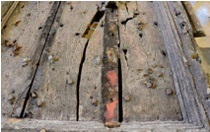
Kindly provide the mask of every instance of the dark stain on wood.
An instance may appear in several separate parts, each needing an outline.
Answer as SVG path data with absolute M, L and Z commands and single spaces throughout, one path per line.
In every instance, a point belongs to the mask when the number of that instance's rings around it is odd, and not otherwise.
M 115 122 L 122 121 L 122 117 L 120 117 L 119 112 L 123 113 L 119 110 L 119 102 L 121 99 L 119 101 L 119 93 L 123 91 L 119 90 L 119 74 L 121 74 L 119 70 L 119 52 L 118 45 L 119 41 L 118 34 L 118 25 L 117 27 L 118 20 L 116 16 L 117 14 L 117 8 L 114 2 L 109 2 L 106 8 L 105 15 L 104 36 L 104 42 L 103 44 L 104 50 L 102 62 L 103 63 L 102 72 L 102 103 L 103 101 L 105 112 L 103 109 L 104 122 Z M 117 35 L 113 35 L 114 34 L 115 34 Z
M 31 80 L 31 82 L 28 88 L 28 89 L 25 99 L 20 116 L 21 118 L 24 117 L 25 113 L 25 109 L 28 101 L 30 97 L 30 91 L 33 84 L 34 78 L 37 72 L 39 64 L 40 63 L 43 52 L 47 43 L 49 44 L 47 40 L 48 40 L 48 38 L 50 39 L 49 33 L 51 29 L 53 23 L 55 19 L 58 9 L 60 5 L 60 2 L 54 2 L 54 6 L 53 4 L 51 11 L 51 16 L 49 16 L 44 27 L 43 32 L 40 38 L 40 44 L 37 48 L 34 56 L 34 60 L 32 62 L 35 66 L 36 67 L 33 71 L 32 69 L 31 75 L 29 80 Z M 51 38 L 52 40 L 52 37 Z

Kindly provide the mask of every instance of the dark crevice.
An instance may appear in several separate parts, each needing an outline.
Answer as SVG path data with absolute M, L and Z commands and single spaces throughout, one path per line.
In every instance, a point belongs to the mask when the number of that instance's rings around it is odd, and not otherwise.
M 122 122 L 123 120 L 123 99 L 122 101 L 123 97 L 123 90 L 122 75 L 122 69 L 121 64 L 121 60 L 119 57 L 118 62 L 118 80 L 119 78 L 118 84 L 118 88 L 119 94 L 118 92 L 119 107 L 119 122 Z M 121 44 L 120 34 L 120 30 L 119 26 L 117 26 L 118 34 L 118 38 L 119 42 L 118 47 L 120 50 L 121 46 L 120 48 Z M 126 54 L 127 52 L 127 50 L 125 50 Z M 124 50 L 122 51 L 124 52 Z
M 129 15 L 129 13 L 127 3 L 125 3 L 126 10 Z
M 161 50 L 161 54 L 164 56 L 167 56 L 167 52 L 165 50 Z
M 76 87 L 77 89 L 76 94 L 77 98 L 77 102 L 76 115 L 76 119 L 78 122 L 79 118 L 79 104 L 80 100 L 79 95 L 79 90 L 81 78 L 83 65 L 85 61 L 86 56 L 86 52 L 88 45 L 89 41 L 89 39 L 85 45 L 85 47 L 83 53 L 82 59 L 79 67 L 79 71 L 77 81 Z
M 180 25 L 181 29 L 184 29 L 185 25 L 186 27 L 186 22 L 181 22 Z
M 175 14 L 177 17 L 181 15 L 181 12 L 175 12 Z
M 127 53 L 127 49 L 122 49 L 123 53 L 124 53 L 124 57 L 126 61 L 127 65 L 128 67 L 128 65 L 127 61 L 128 63 Z
M 91 21 L 89 25 L 82 36 L 83 37 L 87 38 L 88 40 L 85 46 L 83 53 L 82 59 L 79 67 L 79 71 L 77 81 L 76 87 L 77 89 L 76 93 L 77 99 L 76 114 L 76 120 L 79 121 L 79 104 L 80 100 L 79 95 L 80 84 L 82 72 L 84 62 L 85 62 L 86 55 L 86 51 L 88 46 L 89 40 L 90 39 L 92 34 L 94 33 L 89 31 L 91 30 L 91 27 L 93 27 L 93 25 L 99 22 L 100 22 L 100 21 L 103 16 L 105 11 L 101 10 L 103 11 L 98 10 Z M 97 28 L 98 24 L 94 26 L 94 30 L 95 29 Z M 77 33 L 74 35 L 78 36 L 79 34 Z
M 92 19 L 87 28 L 83 34 L 82 37 L 89 39 L 90 39 L 90 38 L 93 33 L 91 30 L 94 30 L 90 28 L 95 24 L 99 22 L 104 15 L 104 11 L 102 10 L 98 10 Z M 97 27 L 96 25 L 95 27 Z
M 127 22 L 133 19 L 138 15 L 139 15 L 138 10 L 135 10 L 138 12 L 136 14 L 134 13 L 133 17 L 130 17 L 125 20 L 122 20 L 121 23 L 122 25 L 126 26 Z M 128 6 L 127 8 L 127 3 L 125 3 L 126 10 L 129 15 Z
M 143 36 L 143 33 L 139 33 L 140 38 L 144 37 Z
M 49 37 L 49 33 L 51 30 L 51 29 L 56 17 L 56 15 L 61 4 L 61 2 L 58 3 L 58 7 L 57 4 L 57 2 L 55 2 L 52 8 L 52 10 L 54 10 L 56 11 L 54 12 L 52 18 L 53 16 L 53 19 L 51 23 L 46 37 L 43 48 L 42 47 L 41 53 L 38 60 L 37 65 L 35 69 L 35 71 L 32 78 L 31 82 L 28 87 L 29 87 L 29 91 L 28 89 L 26 96 L 23 106 L 23 107 L 21 111 L 20 118 L 24 118 L 25 114 L 25 109 L 28 101 L 30 97 L 30 95 L 31 89 L 35 79 L 36 73 L 37 73 L 40 62 L 43 55 L 43 52 L 45 48 L 47 41 Z M 55 7 L 56 5 L 57 7 L 58 8 L 54 9 Z M 51 18 L 50 16 L 49 19 Z
M 118 76 L 119 82 L 118 80 L 119 85 L 118 83 L 118 88 L 119 94 L 118 92 L 119 96 L 118 94 L 119 102 L 119 122 L 122 122 L 123 120 L 123 105 L 122 101 L 123 103 L 122 97 L 123 93 L 122 84 L 122 74 L 121 61 L 122 60 L 118 59 Z
M 75 33 L 75 36 L 79 36 L 81 34 L 79 33 Z
M 122 49 L 124 53 L 126 60 L 127 62 L 127 56 L 126 58 L 127 53 L 127 49 Z
M 117 4 L 113 1 L 112 1 L 108 2 L 108 4 L 106 6 L 106 8 L 108 8 L 112 9 L 112 12 L 118 8 L 116 5 Z
M 128 21 L 133 19 L 135 17 L 130 17 L 125 20 L 121 21 L 121 24 L 126 26 L 126 24 Z
M 157 26 L 158 26 L 158 22 L 154 22 L 154 25 Z

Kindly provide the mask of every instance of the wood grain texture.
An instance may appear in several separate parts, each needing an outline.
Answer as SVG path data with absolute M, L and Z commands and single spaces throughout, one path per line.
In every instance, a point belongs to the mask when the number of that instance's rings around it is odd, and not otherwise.
M 174 82 L 176 91 L 180 91 L 181 92 L 177 94 L 179 101 L 179 102 L 183 102 L 183 105 L 180 105 L 182 110 L 182 114 L 186 114 L 182 117 L 188 122 L 197 125 L 202 125 L 208 129 L 209 131 L 209 126 L 208 121 L 203 108 L 199 101 L 198 96 L 195 89 L 195 84 L 193 83 L 193 79 L 188 67 L 186 59 L 184 56 L 183 49 L 181 48 L 182 42 L 179 36 L 177 36 L 178 32 L 177 30 L 170 11 L 169 6 L 167 2 L 155 2 L 154 5 L 159 21 L 163 22 L 160 24 L 162 31 L 163 34 L 167 35 L 167 37 L 164 37 L 164 41 L 167 51 L 169 59 L 172 69 Z
M 104 17 L 99 23 L 95 22 L 91 27 L 93 34 L 89 40 L 83 37 L 95 14 L 100 10 L 104 10 L 104 7 L 100 7 L 99 2 L 20 2 L 17 8 L 12 15 L 9 20 L 6 27 L 2 31 L 2 90 L 2 131 L 39 131 L 43 128 L 48 131 L 135 131 L 170 132 L 185 131 L 189 132 L 193 131 L 210 131 L 208 118 L 210 105 L 206 98 L 207 92 L 206 90 L 207 86 L 199 62 L 191 57 L 194 51 L 195 42 L 193 38 L 193 29 L 190 24 L 185 11 L 181 2 L 116 2 L 118 7 L 118 13 L 108 3 L 106 11 L 105 28 L 101 27 L 104 23 Z M 106 127 L 102 121 L 122 121 L 122 115 L 124 120 L 120 123 L 120 127 L 111 129 Z M 26 66 L 22 67 L 24 57 L 31 59 Z M 123 113 L 120 112 L 121 92 L 123 95 Z M 165 91 L 169 88 L 173 91 L 173 95 L 166 95 Z M 11 116 L 20 117 L 21 110 L 24 118 L 6 118 Z M 16 47 L 14 46 L 22 46 L 18 52 L 14 52 Z M 77 88 L 79 83 L 79 94 Z M 97 27 L 94 32 L 95 25 Z M 122 87 L 123 91 L 119 91 Z
M 2 102 L 2 115 L 8 116 L 8 115 L 12 114 L 13 108 L 16 101 L 20 102 L 19 104 L 23 103 L 23 100 L 17 100 L 24 94 L 26 94 L 27 88 L 30 82 L 31 73 L 35 67 L 34 63 L 29 62 L 27 66 L 22 67 L 22 62 L 24 58 L 30 58 L 33 62 L 34 58 L 33 57 L 36 53 L 36 49 L 40 43 L 39 39 L 40 39 L 42 30 L 38 30 L 39 26 L 43 26 L 51 12 L 50 12 L 53 5 L 48 2 L 20 2 L 18 6 L 10 18 L 7 23 L 7 27 L 2 30 L 2 42 L 7 41 L 9 43 L 1 45 L 2 51 L 1 57 L 2 61 L 2 76 L 2 86 L 1 90 L 2 94 L 1 98 Z M 5 46 L 14 43 L 12 42 L 16 41 L 17 45 L 22 47 L 18 53 L 15 57 L 13 51 L 15 47 Z M 16 99 L 9 101 L 8 102 L 9 96 Z M 23 5 L 27 5 L 23 9 Z M 14 115 L 16 115 L 16 111 L 14 111 Z M 31 15 L 29 16 L 29 12 Z M 20 22 L 17 24 L 15 23 Z
M 156 131 L 163 132 L 167 131 L 172 132 L 170 131 L 178 132 L 176 131 L 185 132 L 190 132 L 195 131 L 202 132 L 206 132 L 207 130 L 201 126 L 195 126 L 191 124 L 186 123 L 182 121 L 161 121 L 141 122 L 135 122 L 127 123 L 123 122 L 121 123 L 121 127 L 115 128 L 110 129 L 105 127 L 103 123 L 101 123 L 93 121 L 83 121 L 79 122 L 75 121 L 68 121 L 48 120 L 27 119 L 25 119 L 5 118 L 1 120 L 5 121 L 2 124 L 2 131 L 12 131 L 10 132 L 17 131 L 21 131 L 19 132 L 26 131 L 41 131 L 39 130 L 44 129 L 48 132 L 48 131 L 53 132 L 80 131 L 96 132 L 115 131 L 119 132 L 122 131 L 130 132 L 128 131 L 149 132 Z
M 13 3 L 13 1 L 1 1 L 1 18 L 3 18 L 7 13 L 7 12 L 10 8 Z
M 31 94 L 36 91 L 38 98 L 30 98 L 26 112 L 32 113 L 33 117 L 38 119 L 71 120 L 76 120 L 77 102 L 76 92 L 77 90 L 76 86 L 79 70 L 79 66 L 81 62 L 82 57 L 85 45 L 87 43 L 87 39 L 82 38 L 82 34 L 86 29 L 86 27 L 89 23 L 93 17 L 97 10 L 96 2 L 63 2 L 59 9 L 64 11 L 58 11 L 55 21 L 50 32 L 49 39 L 47 40 L 47 44 L 44 50 L 38 70 L 34 79 L 34 82 L 31 90 Z M 55 57 L 58 57 L 58 60 L 51 63 L 49 61 L 49 56 L 52 55 Z M 45 104 L 41 107 L 37 107 L 40 100 Z M 71 11 L 70 6 L 74 6 Z M 79 35 L 76 34 L 79 33 Z
M 88 43 L 87 49 L 86 52 L 85 59 L 82 70 L 81 80 L 79 90 L 79 96 L 80 101 L 79 108 L 79 120 L 90 121 L 102 121 L 101 107 L 102 101 L 101 90 L 101 70 L 102 66 L 103 48 L 103 38 L 104 34 L 103 32 L 104 28 L 100 26 L 104 23 L 104 18 L 102 18 L 102 20 L 98 23 L 97 27 L 94 32 Z
M 154 13 L 153 6 L 151 2 L 132 2 L 128 3 L 127 2 L 128 12 L 125 10 L 119 10 L 120 31 L 121 51 L 122 68 L 123 90 L 123 119 L 125 122 L 132 121 L 142 121 L 165 120 L 182 120 L 181 112 L 178 104 L 176 94 L 170 95 L 166 95 L 165 91 L 168 87 L 175 92 L 174 89 L 173 80 L 171 74 L 171 70 L 166 51 L 164 44 L 163 38 L 161 34 L 161 30 L 159 26 L 160 21 L 159 21 Z M 126 20 L 126 16 L 133 19 L 127 21 L 127 23 L 122 25 L 122 21 Z M 157 86 L 151 86 L 154 88 L 149 88 L 150 86 L 145 86 L 150 82 Z M 134 13 L 138 15 L 134 17 Z M 129 16 L 129 14 L 133 14 L 133 16 Z
M 184 55 L 185 56 L 187 61 L 188 61 L 188 66 L 189 70 L 192 75 L 193 80 L 199 99 L 202 103 L 207 114 L 208 114 L 208 118 L 210 119 L 210 103 L 206 98 L 207 94 L 207 90 L 208 86 L 201 68 L 200 62 L 196 60 L 199 58 L 194 57 L 192 56 L 196 54 L 195 48 L 194 48 L 196 44 L 194 39 L 193 34 L 192 28 L 189 21 L 187 17 L 187 15 L 181 3 L 182 2 L 169 2 L 172 17 L 174 18 L 175 24 L 177 28 L 180 38 L 182 42 L 182 47 Z M 177 12 L 174 11 L 178 11 L 183 15 L 176 16 Z M 185 23 L 185 26 L 180 26 L 181 23 Z

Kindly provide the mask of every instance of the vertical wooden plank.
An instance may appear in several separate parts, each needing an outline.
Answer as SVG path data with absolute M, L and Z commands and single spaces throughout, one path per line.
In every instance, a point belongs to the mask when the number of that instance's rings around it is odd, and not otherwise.
M 184 106 L 184 110 L 181 112 L 186 112 L 186 116 L 184 117 L 184 121 L 185 120 L 192 124 L 197 125 L 203 126 L 209 129 L 209 125 L 206 116 L 198 98 L 197 95 L 195 88 L 195 84 L 194 84 L 192 76 L 188 68 L 187 62 L 185 57 L 184 56 L 183 49 L 181 48 L 182 42 L 177 34 L 178 34 L 178 32 L 171 14 L 168 3 L 166 2 L 155 2 L 154 6 L 158 16 L 159 21 L 163 20 L 161 24 L 160 25 L 162 29 L 162 33 L 166 35 L 167 35 L 164 39 L 165 47 L 166 47 L 169 59 L 173 73 L 173 77 L 175 85 L 176 90 L 180 90 L 180 92 L 181 96 L 178 98 L 180 102 L 183 102 Z
M 1 56 L 2 62 L 2 77 L 2 86 L 1 90 L 2 94 L 2 116 L 9 116 L 14 112 L 13 116 L 17 115 L 19 116 L 21 112 L 21 109 L 17 109 L 17 111 L 12 111 L 18 101 L 19 104 L 23 103 L 23 100 L 20 100 L 21 96 L 27 92 L 28 87 L 27 87 L 30 83 L 31 74 L 34 70 L 37 64 L 31 62 L 38 58 L 34 58 L 34 54 L 40 54 L 36 52 L 36 48 L 43 44 L 40 42 L 40 38 L 47 38 L 43 36 L 42 31 L 39 27 L 44 25 L 48 18 L 52 12 L 51 8 L 53 8 L 54 4 L 49 4 L 49 2 L 20 2 L 14 12 L 10 18 L 7 23 L 7 27 L 2 30 L 2 46 L 1 44 L 2 52 Z M 23 60 L 28 57 L 31 61 L 27 62 L 28 65 L 23 64 Z
M 103 38 L 104 32 L 103 27 L 104 19 L 102 19 L 97 25 L 96 29 L 95 30 L 88 43 L 86 52 L 85 56 L 85 60 L 83 66 L 81 74 L 81 78 L 79 90 L 79 101 L 80 99 L 79 108 L 79 120 L 82 121 L 98 121 L 102 122 L 102 114 L 101 107 L 102 103 L 101 86 L 102 86 L 101 79 L 102 60 L 103 54 Z
M 33 118 L 41 119 L 54 120 L 77 120 L 77 81 L 79 73 L 79 68 L 87 40 L 88 39 L 82 38 L 82 34 L 85 32 L 86 28 L 95 14 L 97 10 L 96 2 L 62 2 L 61 6 L 58 11 L 55 21 L 49 34 L 49 39 L 48 39 L 36 74 L 34 80 L 30 93 L 30 97 L 28 104 L 26 108 L 26 113 L 31 113 Z M 37 97 L 35 99 L 32 95 L 36 93 Z M 52 60 L 54 62 L 49 62 Z
M 105 123 L 107 126 L 112 122 L 118 122 L 120 118 L 119 111 L 119 95 L 118 97 L 119 91 L 119 77 L 118 73 L 119 67 L 118 63 L 119 53 L 118 45 L 119 43 L 118 28 L 117 24 L 118 24 L 117 12 L 117 8 L 114 2 L 109 2 L 105 11 L 105 15 L 104 36 L 103 49 L 102 70 L 102 101 L 104 110 L 103 115 Z
M 182 120 L 180 108 L 177 100 L 176 93 L 174 87 L 170 65 L 167 56 L 168 56 L 167 52 L 165 48 L 163 39 L 159 25 L 163 21 L 158 21 L 153 6 L 152 2 L 128 2 L 127 5 L 127 10 L 119 9 L 120 34 L 121 50 L 122 69 L 123 89 L 123 121 L 127 122 L 134 121 L 172 120 Z
M 186 13 L 181 2 L 169 2 L 170 12 L 171 10 L 171 15 L 173 16 L 175 24 L 179 34 L 180 38 L 181 42 L 182 40 L 182 45 L 183 52 L 188 64 L 188 68 L 192 76 L 199 100 L 203 103 L 204 108 L 207 114 L 209 119 L 210 119 L 210 102 L 208 102 L 206 98 L 207 94 L 207 88 L 208 86 L 201 68 L 200 62 L 198 60 L 199 57 L 195 50 L 194 46 L 196 45 L 193 35 L 193 32 L 189 21 Z M 181 14 L 177 16 L 176 14 Z

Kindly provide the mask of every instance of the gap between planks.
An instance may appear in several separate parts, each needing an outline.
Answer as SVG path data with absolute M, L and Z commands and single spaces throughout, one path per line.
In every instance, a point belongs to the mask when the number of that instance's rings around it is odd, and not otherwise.
M 27 104 L 30 97 L 30 94 L 33 83 L 35 79 L 36 74 L 39 67 L 40 62 L 45 48 L 47 42 L 49 37 L 49 33 L 52 27 L 54 21 L 56 17 L 57 12 L 60 6 L 61 2 L 55 2 L 54 5 L 53 5 L 51 10 L 53 11 L 51 15 L 48 19 L 47 22 L 49 21 L 49 24 L 46 24 L 48 25 L 43 28 L 46 30 L 47 30 L 47 34 L 46 35 L 44 44 L 41 50 L 40 57 L 39 55 L 38 62 L 35 64 L 37 65 L 35 69 L 34 73 L 32 77 L 31 83 L 26 87 L 29 87 L 23 106 L 20 116 L 20 118 L 23 118 L 25 114 L 26 104 Z
M 83 55 L 85 53 L 84 51 Z M 119 62 L 118 63 L 119 65 Z

